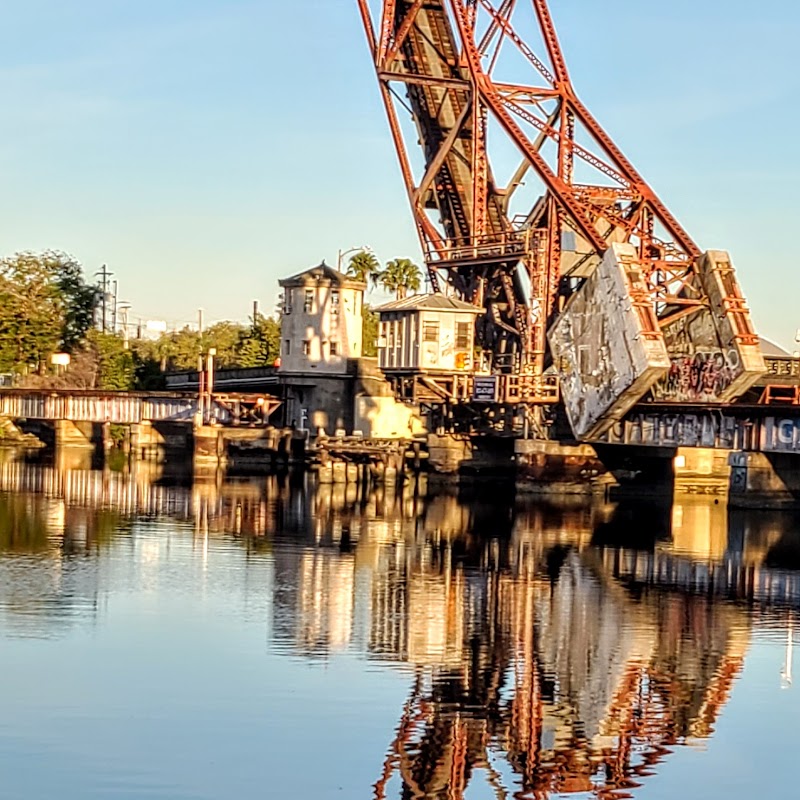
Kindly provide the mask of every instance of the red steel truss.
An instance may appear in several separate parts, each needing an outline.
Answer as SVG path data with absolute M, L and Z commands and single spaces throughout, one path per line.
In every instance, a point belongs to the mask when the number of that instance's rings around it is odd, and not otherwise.
M 579 99 L 574 91 L 546 0 L 358 0 L 432 287 L 438 291 L 443 278 L 462 298 L 486 310 L 478 325 L 478 341 L 491 357 L 495 371 L 530 377 L 526 399 L 536 402 L 546 362 L 546 329 L 563 301 L 613 241 L 635 244 L 650 291 L 649 303 L 661 326 L 703 301 L 692 277 L 700 252 L 696 244 Z M 414 158 L 418 141 L 423 151 L 422 165 L 415 169 Z

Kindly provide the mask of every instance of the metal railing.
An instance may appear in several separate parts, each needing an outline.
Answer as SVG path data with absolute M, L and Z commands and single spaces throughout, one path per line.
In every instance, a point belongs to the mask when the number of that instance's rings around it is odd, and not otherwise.
M 462 237 L 444 240 L 443 244 L 438 247 L 428 244 L 426 248 L 426 259 L 429 263 L 434 262 L 450 262 L 470 260 L 486 260 L 514 256 L 521 256 L 530 251 L 534 230 L 526 229 L 505 231 L 497 234 L 489 234 L 473 237 Z

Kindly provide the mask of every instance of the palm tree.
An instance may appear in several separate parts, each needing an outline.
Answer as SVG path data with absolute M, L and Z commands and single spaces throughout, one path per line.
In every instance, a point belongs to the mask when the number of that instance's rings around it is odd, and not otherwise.
M 422 282 L 422 277 L 419 267 L 409 259 L 402 258 L 390 261 L 386 264 L 386 268 L 378 274 L 376 282 L 380 284 L 385 290 L 395 293 L 397 299 L 403 299 L 409 291 L 416 292 L 420 289 Z
M 348 265 L 346 274 L 361 282 L 367 283 L 370 279 L 376 283 L 376 277 L 380 271 L 380 265 L 375 255 L 371 252 L 366 250 L 362 250 L 351 257 Z

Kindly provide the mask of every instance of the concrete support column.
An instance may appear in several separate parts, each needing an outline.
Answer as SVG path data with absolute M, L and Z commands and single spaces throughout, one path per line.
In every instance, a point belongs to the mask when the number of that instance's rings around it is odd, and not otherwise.
M 196 466 L 223 466 L 227 461 L 223 433 L 223 429 L 216 426 L 199 426 L 194 429 L 194 462 Z
M 165 453 L 165 441 L 163 437 L 150 421 L 143 421 L 130 426 L 129 439 L 130 458 L 135 459 L 141 459 L 159 461 L 163 460 Z
M 104 454 L 108 454 L 113 446 L 113 440 L 111 434 L 111 423 L 107 421 L 102 424 L 102 446 Z
M 678 448 L 673 460 L 675 492 L 679 493 L 723 495 L 727 494 L 730 482 L 731 468 L 729 464 L 729 455 L 728 451 L 705 448 Z
M 463 465 L 472 459 L 472 444 L 470 438 L 466 436 L 428 434 L 428 448 L 430 468 L 434 472 L 441 475 L 458 475 Z
M 786 454 L 772 454 L 740 451 L 729 454 L 731 471 L 729 495 L 729 506 L 741 508 L 800 508 L 800 457 Z
M 78 448 L 93 449 L 94 445 L 92 439 L 92 423 L 81 423 L 61 419 L 63 420 L 55 420 L 55 440 L 56 448 L 59 449 L 68 447 L 73 448 Z

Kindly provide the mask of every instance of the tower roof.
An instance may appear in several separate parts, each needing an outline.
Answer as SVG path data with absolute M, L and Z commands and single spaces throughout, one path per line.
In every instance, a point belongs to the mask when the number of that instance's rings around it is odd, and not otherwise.
M 357 289 L 366 289 L 366 284 L 331 267 L 323 261 L 318 265 L 310 268 L 291 277 L 279 280 L 279 285 L 285 288 L 321 285 L 330 286 L 332 285 Z
M 380 313 L 387 312 L 410 311 L 429 310 L 478 314 L 483 313 L 481 309 L 473 305 L 452 297 L 439 293 L 413 295 L 385 304 L 374 310 Z

